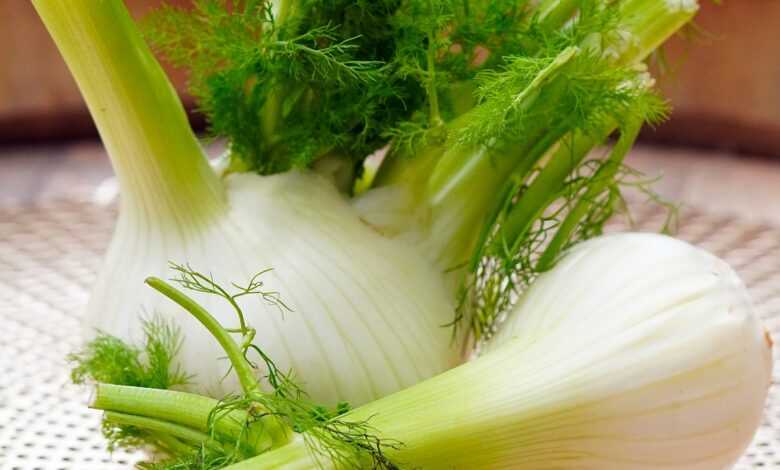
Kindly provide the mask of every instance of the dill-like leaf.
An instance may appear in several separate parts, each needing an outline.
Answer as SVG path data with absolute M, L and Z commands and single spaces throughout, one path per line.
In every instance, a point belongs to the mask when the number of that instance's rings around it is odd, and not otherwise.
M 209 121 L 211 134 L 229 138 L 232 153 L 254 171 L 264 174 L 282 172 L 294 167 L 305 167 L 324 155 L 339 155 L 359 161 L 387 141 L 381 135 L 389 125 L 409 115 L 416 90 L 384 66 L 393 54 L 394 44 L 389 22 L 397 3 L 392 1 L 300 1 L 285 20 L 274 17 L 270 1 L 196 0 L 190 10 L 168 6 L 152 14 L 147 21 L 147 36 L 155 47 L 176 65 L 189 70 L 189 87 Z
M 101 332 L 79 352 L 68 355 L 67 359 L 73 366 L 70 377 L 74 383 L 96 382 L 161 389 L 167 389 L 188 383 L 189 377 L 174 364 L 174 358 L 180 348 L 182 339 L 179 329 L 157 316 L 143 322 L 145 341 L 142 349 L 128 344 L 118 338 Z

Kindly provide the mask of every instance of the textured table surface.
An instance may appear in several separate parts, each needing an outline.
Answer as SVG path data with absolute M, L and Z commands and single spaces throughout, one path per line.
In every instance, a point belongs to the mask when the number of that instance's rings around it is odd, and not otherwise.
M 91 143 L 53 148 L 6 151 L 6 159 L 0 154 L 0 318 L 4 319 L 0 332 L 0 470 L 77 470 L 130 468 L 138 456 L 121 452 L 107 454 L 99 430 L 99 414 L 85 408 L 85 390 L 69 385 L 63 357 L 80 343 L 79 317 L 110 235 L 116 215 L 110 172 L 99 147 Z M 734 159 L 726 155 L 712 157 L 678 151 L 641 148 L 632 155 L 634 165 L 651 174 L 660 168 L 667 174 L 660 188 L 665 195 L 684 200 L 679 236 L 723 256 L 737 269 L 751 290 L 760 313 L 773 335 L 780 339 L 780 165 Z M 780 468 L 780 386 L 773 384 L 764 422 L 749 450 L 736 468 Z M 640 205 L 634 212 L 639 229 L 651 230 L 659 227 L 663 214 Z M 51 159 L 50 154 L 57 153 L 64 158 Z M 610 229 L 623 228 L 617 222 Z

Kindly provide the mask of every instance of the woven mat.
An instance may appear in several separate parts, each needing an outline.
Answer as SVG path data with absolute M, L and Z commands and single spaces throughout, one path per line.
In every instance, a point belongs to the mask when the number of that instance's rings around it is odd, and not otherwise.
M 0 470 L 105 470 L 130 468 L 141 456 L 119 451 L 109 455 L 99 431 L 99 414 L 86 408 L 85 390 L 69 385 L 64 356 L 80 344 L 79 318 L 111 232 L 116 214 L 115 209 L 84 202 L 61 200 L 30 207 L 0 208 L 0 374 Z M 767 326 L 776 338 L 780 338 L 780 228 L 746 224 L 735 218 L 689 210 L 682 213 L 679 236 L 722 256 L 738 270 L 749 287 Z M 753 444 L 736 468 L 780 468 L 780 384 L 772 387 L 763 424 Z M 640 210 L 634 214 L 639 228 L 653 230 L 660 226 L 662 215 L 656 212 Z

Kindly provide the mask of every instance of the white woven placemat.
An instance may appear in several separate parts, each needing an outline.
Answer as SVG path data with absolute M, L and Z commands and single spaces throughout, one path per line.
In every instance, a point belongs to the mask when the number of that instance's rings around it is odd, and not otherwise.
M 32 207 L 0 208 L 0 376 L 0 470 L 105 470 L 130 468 L 140 456 L 122 452 L 108 453 L 99 431 L 99 414 L 86 408 L 85 391 L 69 384 L 64 356 L 79 345 L 79 318 L 104 250 L 109 240 L 116 214 L 114 208 L 70 200 L 40 202 Z M 780 228 L 746 224 L 735 218 L 689 210 L 683 212 L 680 222 L 680 237 L 712 251 L 725 258 L 738 270 L 749 287 L 767 327 L 776 338 L 780 338 Z M 771 390 L 764 422 L 753 444 L 736 468 L 740 470 L 755 468 L 780 468 L 780 397 L 780 387 L 776 383 Z M 655 229 L 660 225 L 661 214 L 647 210 L 635 213 L 638 228 Z

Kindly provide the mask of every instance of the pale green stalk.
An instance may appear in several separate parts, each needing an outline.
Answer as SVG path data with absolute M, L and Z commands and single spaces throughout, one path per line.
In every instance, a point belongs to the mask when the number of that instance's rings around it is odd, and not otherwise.
M 435 66 L 436 51 L 434 46 L 436 41 L 433 34 L 429 33 L 428 38 L 429 44 L 426 56 L 427 62 L 427 74 L 426 81 L 427 95 L 429 102 L 429 119 L 431 127 L 435 127 L 444 124 L 440 114 L 436 77 Z
M 171 455 L 181 454 L 185 455 L 193 451 L 192 446 L 177 438 L 167 434 L 161 433 L 153 433 L 149 433 L 153 440 L 160 448 L 164 452 Z
M 551 25 L 563 25 L 569 20 L 576 11 L 579 4 L 579 0 L 543 0 L 538 3 L 537 9 L 538 13 L 543 21 Z
M 184 426 L 200 432 L 207 432 L 209 417 L 212 412 L 220 403 L 216 400 L 205 396 L 170 390 L 165 390 L 98 383 L 95 388 L 90 407 L 96 409 L 152 418 Z M 246 413 L 235 412 L 218 421 L 219 432 L 229 436 L 236 437 L 241 433 L 242 424 L 246 418 Z
M 314 469 L 321 470 L 329 470 L 335 468 L 331 463 L 318 460 L 306 443 L 301 439 L 299 439 L 279 449 L 248 459 L 242 461 L 225 468 L 225 470 L 308 470 Z
M 308 470 L 316 469 L 321 470 L 329 470 L 335 467 L 327 462 L 320 462 L 308 447 L 306 443 L 299 439 L 279 449 L 248 459 L 242 461 L 225 468 L 225 470 Z
M 574 206 L 563 221 L 537 262 L 536 270 L 540 273 L 551 268 L 565 247 L 567 242 L 576 229 L 579 223 L 586 214 L 594 200 L 602 195 L 603 191 L 607 190 L 611 182 L 619 170 L 625 157 L 635 141 L 641 128 L 641 123 L 632 123 L 623 130 L 620 137 L 604 163 L 594 175 L 593 182 Z
M 343 416 L 343 420 L 356 421 L 367 420 L 380 438 L 397 440 L 403 444 L 397 449 L 387 448 L 384 453 L 398 465 L 407 464 L 410 468 L 447 469 L 455 465 L 459 468 L 491 468 L 510 439 L 518 443 L 517 455 L 523 454 L 520 444 L 526 428 L 538 428 L 544 421 L 549 404 L 561 401 L 561 397 L 544 394 L 545 384 L 552 380 L 543 370 L 532 372 L 517 364 L 517 348 L 506 347 L 407 389 L 358 408 Z M 322 468 L 301 438 L 286 446 L 230 466 L 225 470 L 308 469 Z M 533 452 L 535 446 L 529 445 L 529 452 Z M 324 468 L 331 468 L 324 462 Z
M 258 453 L 288 442 L 290 434 L 279 421 L 271 417 L 256 420 L 247 426 L 249 417 L 246 411 L 240 410 L 219 411 L 219 401 L 205 396 L 185 392 L 106 384 L 96 384 L 90 408 L 148 419 L 158 423 L 166 423 L 198 433 L 207 433 L 219 439 L 232 444 L 238 441 L 252 453 Z M 210 422 L 213 427 L 209 428 Z
M 699 9 L 698 0 L 625 0 L 622 8 L 631 14 L 625 15 L 624 28 L 634 34 L 633 52 L 621 56 L 620 63 L 629 64 L 643 60 L 655 51 L 672 35 L 685 25 L 689 23 Z
M 123 212 L 141 220 L 151 220 L 157 225 L 173 224 L 185 231 L 190 227 L 206 223 L 217 214 L 225 203 L 221 187 L 188 123 L 186 115 L 177 94 L 140 34 L 122 1 L 72 0 L 33 0 L 33 4 L 59 49 L 79 87 L 102 138 L 121 186 Z
M 287 83 L 276 83 L 261 111 L 261 131 L 264 138 L 268 143 L 273 144 L 278 140 L 277 136 L 279 119 L 282 108 L 282 104 L 289 88 Z M 285 24 L 295 13 L 299 6 L 297 0 L 279 0 L 273 2 L 276 9 L 275 26 L 277 34 Z
M 154 435 L 170 437 L 198 446 L 202 445 L 209 449 L 219 452 L 227 453 L 231 450 L 212 438 L 206 433 L 194 430 L 185 426 L 179 425 L 164 421 L 146 417 L 116 412 L 108 412 L 104 413 L 104 421 L 117 425 L 124 426 L 129 426 L 144 430 Z
M 244 354 L 240 347 L 230 335 L 228 331 L 208 312 L 191 298 L 161 279 L 155 277 L 151 277 L 146 280 L 147 284 L 176 303 L 183 308 L 201 323 L 217 341 L 221 347 L 226 353 L 229 360 L 245 394 L 250 394 L 258 389 L 258 384 L 253 371 L 248 361 L 244 358 Z
M 569 141 L 559 146 L 549 158 L 547 163 L 504 222 L 502 228 L 502 238 L 510 243 L 515 243 L 519 241 L 538 217 L 551 202 L 551 192 L 557 192 L 573 169 L 589 154 L 591 150 L 608 136 L 618 127 L 617 123 L 607 122 L 598 131 L 588 135 L 577 133 L 565 139 Z M 615 45 L 615 47 L 626 47 L 617 62 L 627 64 L 642 62 L 654 50 L 684 25 L 690 21 L 697 10 L 691 7 L 687 8 L 673 6 L 673 2 L 653 0 L 628 0 L 623 6 L 626 20 L 623 26 L 631 35 L 628 44 Z M 474 267 L 476 260 L 471 260 Z M 527 178 L 524 173 L 521 178 Z

